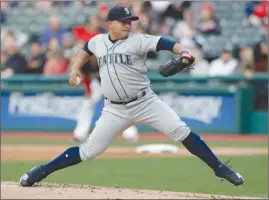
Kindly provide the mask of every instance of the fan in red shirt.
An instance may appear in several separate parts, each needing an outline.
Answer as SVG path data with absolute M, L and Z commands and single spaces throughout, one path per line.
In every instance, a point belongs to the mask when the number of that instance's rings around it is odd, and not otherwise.
M 268 1 L 263 1 L 262 3 L 255 7 L 254 11 L 253 12 L 253 13 L 255 16 L 260 18 L 261 20 L 262 25 L 263 25 L 267 32 L 268 28 Z
M 262 25 L 265 29 L 266 33 L 268 29 L 268 1 L 263 1 L 254 6 L 253 10 L 250 16 L 249 17 L 249 22 L 253 25 Z
M 261 18 L 268 16 L 268 3 L 267 1 L 263 1 L 262 3 L 256 6 L 253 12 L 253 14 Z
M 98 16 L 89 16 L 88 20 L 87 20 L 86 24 L 82 25 L 78 25 L 73 27 L 72 29 L 72 33 L 76 40 L 80 41 L 84 41 L 85 43 L 89 40 L 96 35 L 100 34 L 101 33 L 98 21 Z

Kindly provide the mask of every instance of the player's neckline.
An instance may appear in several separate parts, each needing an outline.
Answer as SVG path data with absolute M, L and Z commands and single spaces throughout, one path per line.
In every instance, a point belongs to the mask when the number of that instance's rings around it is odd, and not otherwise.
M 112 40 L 110 36 L 110 34 L 108 34 L 108 39 L 113 43 L 117 42 L 119 40 Z
M 129 33 L 128 36 L 126 38 L 119 40 L 112 40 L 110 36 L 110 34 L 108 34 L 108 37 L 109 41 L 113 43 L 113 44 L 117 42 L 118 41 L 126 40 L 129 36 Z

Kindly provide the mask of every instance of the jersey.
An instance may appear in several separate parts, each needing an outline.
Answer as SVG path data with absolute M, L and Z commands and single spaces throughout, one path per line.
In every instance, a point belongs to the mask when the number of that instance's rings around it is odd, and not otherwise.
M 84 48 L 90 55 L 95 55 L 99 68 L 99 72 L 101 80 L 101 85 L 104 96 L 110 100 L 115 101 L 121 101 L 135 97 L 140 92 L 150 87 L 150 81 L 147 76 L 147 70 L 146 65 L 147 53 L 151 51 L 155 51 L 159 40 L 162 36 L 156 36 L 144 34 L 138 34 L 130 33 L 126 39 L 114 41 L 110 40 L 109 34 L 100 34 L 90 39 L 86 44 Z

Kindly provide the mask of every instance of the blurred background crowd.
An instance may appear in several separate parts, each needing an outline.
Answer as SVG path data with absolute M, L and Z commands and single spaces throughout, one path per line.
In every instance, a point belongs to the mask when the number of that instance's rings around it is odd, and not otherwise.
M 9 77 L 15 74 L 42 74 L 46 76 L 68 75 L 69 67 L 77 50 L 90 38 L 98 34 L 107 32 L 106 17 L 109 8 L 117 4 L 128 6 L 134 14 L 139 16 L 140 20 L 132 24 L 133 32 L 144 33 L 169 37 L 181 42 L 183 48 L 191 51 L 196 56 L 196 69 L 184 72 L 193 76 L 226 76 L 238 73 L 250 77 L 256 72 L 267 72 L 268 64 L 268 1 L 256 1 L 242 2 L 238 1 L 228 2 L 200 2 L 181 1 L 177 3 L 170 1 L 118 2 L 120 1 L 110 2 L 84 1 L 49 1 L 23 2 L 15 1 L 1 2 L 1 77 Z M 150 52 L 148 56 L 148 66 L 150 71 L 156 71 L 161 63 L 167 62 L 173 56 L 170 52 L 158 53 Z

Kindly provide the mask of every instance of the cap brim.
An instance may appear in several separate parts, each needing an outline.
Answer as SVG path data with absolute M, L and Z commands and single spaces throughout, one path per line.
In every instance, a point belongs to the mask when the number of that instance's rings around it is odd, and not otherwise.
M 135 21 L 139 20 L 139 17 L 135 16 L 127 16 L 129 17 L 125 17 L 117 20 L 118 21 L 125 21 L 126 20 Z

